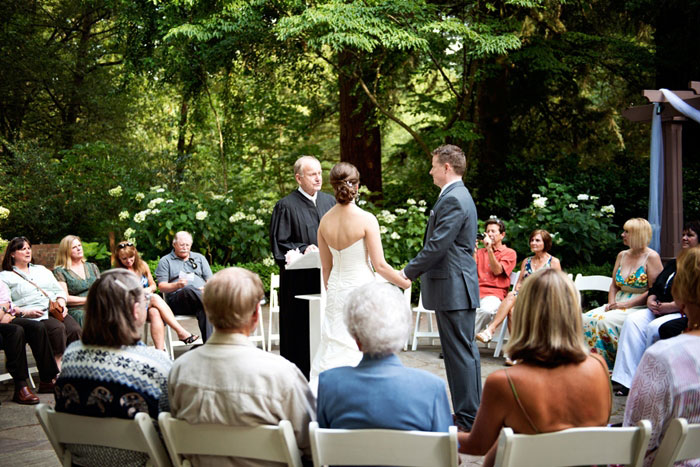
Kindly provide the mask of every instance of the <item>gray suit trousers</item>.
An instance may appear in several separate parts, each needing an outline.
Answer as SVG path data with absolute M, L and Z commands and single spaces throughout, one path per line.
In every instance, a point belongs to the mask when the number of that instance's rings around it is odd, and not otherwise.
M 480 404 L 482 386 L 481 381 L 480 354 L 474 338 L 475 334 L 474 330 L 476 313 L 474 309 L 467 310 L 435 311 L 451 397 L 457 425 L 470 431 Z

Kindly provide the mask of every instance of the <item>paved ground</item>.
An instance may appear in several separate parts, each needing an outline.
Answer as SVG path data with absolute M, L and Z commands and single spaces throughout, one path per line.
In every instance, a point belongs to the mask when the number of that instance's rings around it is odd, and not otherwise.
M 34 415 L 34 407 L 19 405 L 11 401 L 13 386 L 9 380 L 0 386 L 0 444 L 0 466 L 60 466 L 57 458 Z M 400 357 L 405 366 L 424 369 L 446 380 L 444 362 L 438 358 L 439 347 L 430 345 L 427 339 L 422 339 L 417 351 L 400 352 Z M 503 358 L 493 358 L 493 350 L 481 348 L 482 381 L 492 372 L 503 368 Z M 622 420 L 625 398 L 615 397 L 611 422 L 616 423 Z M 481 466 L 481 457 L 462 456 L 462 466 Z M 196 322 L 192 320 L 184 324 L 192 332 L 197 332 Z M 42 402 L 53 404 L 53 395 L 40 395 Z M 183 347 L 176 347 L 176 357 L 183 351 Z M 0 364 L 4 367 L 4 355 Z

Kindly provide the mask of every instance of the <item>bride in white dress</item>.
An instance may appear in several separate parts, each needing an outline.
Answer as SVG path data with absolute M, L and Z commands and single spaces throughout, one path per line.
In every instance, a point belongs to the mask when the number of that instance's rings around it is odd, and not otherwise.
M 318 240 L 322 266 L 324 284 L 327 291 L 325 313 L 320 344 L 311 368 L 311 385 L 315 386 L 320 372 L 340 366 L 354 366 L 359 363 L 363 355 L 348 332 L 343 315 L 343 310 L 348 293 L 357 287 L 375 280 L 374 271 L 390 282 L 404 289 L 410 287 L 410 281 L 401 277 L 399 273 L 386 263 L 384 258 L 378 222 L 375 216 L 359 208 L 354 202 L 359 186 L 359 172 L 352 164 L 340 162 L 333 167 L 330 173 L 330 182 L 334 189 L 337 204 L 324 215 L 320 222 L 318 233 Z

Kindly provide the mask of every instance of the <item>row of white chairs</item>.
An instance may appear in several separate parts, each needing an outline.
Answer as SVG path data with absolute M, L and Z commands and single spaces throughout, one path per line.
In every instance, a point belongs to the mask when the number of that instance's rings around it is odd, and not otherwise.
M 78 444 L 111 447 L 146 453 L 150 457 L 149 464 L 156 467 L 177 466 L 191 466 L 186 455 L 207 455 L 241 457 L 283 463 L 292 467 L 300 467 L 302 463 L 291 423 L 284 419 L 277 425 L 250 427 L 237 427 L 209 424 L 193 424 L 173 418 L 169 413 L 160 413 L 158 420 L 165 446 L 161 442 L 150 417 L 145 413 L 139 413 L 134 420 L 87 417 L 56 412 L 46 404 L 38 404 L 36 415 L 59 459 L 64 466 L 70 466 L 73 460 L 70 445 Z M 651 423 L 644 419 L 635 427 L 616 428 L 606 427 L 573 428 L 557 432 L 534 435 L 514 434 L 511 428 L 503 428 L 499 437 L 495 466 L 564 466 L 602 464 L 642 465 L 651 434 Z M 448 433 L 372 429 L 352 430 L 319 428 L 317 422 L 310 422 L 309 433 L 314 466 L 333 465 L 383 465 L 425 467 L 458 467 L 457 429 L 453 425 Z M 653 467 L 671 466 L 674 462 L 700 457 L 700 424 L 690 424 L 682 418 L 672 421 L 657 452 Z

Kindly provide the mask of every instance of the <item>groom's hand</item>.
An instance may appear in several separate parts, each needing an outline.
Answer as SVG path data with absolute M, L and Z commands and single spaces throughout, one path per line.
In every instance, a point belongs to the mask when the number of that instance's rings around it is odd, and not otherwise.
M 407 277 L 404 271 L 404 269 L 401 269 L 399 272 L 400 276 L 405 279 L 411 282 L 413 281 Z

